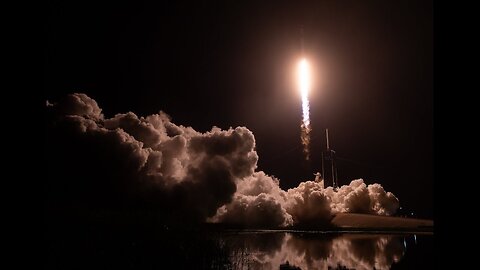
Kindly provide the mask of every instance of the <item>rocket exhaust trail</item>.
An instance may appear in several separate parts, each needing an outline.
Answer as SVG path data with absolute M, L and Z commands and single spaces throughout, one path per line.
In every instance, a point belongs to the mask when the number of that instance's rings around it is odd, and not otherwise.
M 311 127 L 310 124 L 309 107 L 309 103 L 308 96 L 310 89 L 310 68 L 308 62 L 303 58 L 299 63 L 298 69 L 299 85 L 299 89 L 301 94 L 302 106 L 302 112 L 301 135 L 301 141 L 304 147 L 304 151 L 306 160 L 309 160 L 309 148 Z

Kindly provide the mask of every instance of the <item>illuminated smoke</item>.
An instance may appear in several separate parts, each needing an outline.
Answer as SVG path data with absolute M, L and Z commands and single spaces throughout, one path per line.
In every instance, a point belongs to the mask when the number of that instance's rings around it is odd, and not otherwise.
M 255 137 L 247 127 L 238 127 L 225 130 L 215 127 L 204 133 L 196 131 L 192 128 L 176 124 L 163 112 L 143 117 L 130 112 L 116 115 L 110 118 L 105 116 L 96 101 L 84 94 L 74 93 L 55 103 L 46 102 L 47 118 L 46 154 L 48 169 L 47 184 L 48 188 L 47 201 L 53 209 L 81 206 L 97 209 L 135 211 L 150 211 L 164 223 L 192 224 L 205 221 L 238 224 L 248 227 L 320 226 L 331 220 L 332 216 L 338 213 L 360 213 L 392 216 L 399 207 L 399 200 L 379 184 L 366 184 L 361 178 L 339 188 L 324 187 L 323 183 L 312 181 L 303 181 L 296 187 L 286 190 L 280 189 L 280 180 L 257 169 L 258 156 L 255 147 Z
M 308 63 L 306 59 L 302 59 L 299 63 L 298 69 L 299 83 L 299 87 L 301 95 L 302 103 L 302 112 L 301 135 L 301 141 L 304 147 L 304 151 L 306 160 L 309 160 L 309 152 L 310 134 L 311 128 L 310 124 L 309 107 L 309 103 L 308 96 L 310 89 L 310 68 Z

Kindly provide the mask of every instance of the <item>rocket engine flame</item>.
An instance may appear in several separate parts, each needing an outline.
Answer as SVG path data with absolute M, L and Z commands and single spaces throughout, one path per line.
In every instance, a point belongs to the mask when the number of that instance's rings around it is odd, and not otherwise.
M 301 135 L 301 140 L 304 147 L 304 151 L 306 160 L 309 160 L 309 153 L 310 133 L 311 129 L 310 124 L 309 108 L 309 104 L 308 95 L 311 87 L 310 82 L 310 68 L 307 60 L 303 58 L 299 63 L 298 68 L 299 89 L 301 94 L 302 104 L 302 112 Z

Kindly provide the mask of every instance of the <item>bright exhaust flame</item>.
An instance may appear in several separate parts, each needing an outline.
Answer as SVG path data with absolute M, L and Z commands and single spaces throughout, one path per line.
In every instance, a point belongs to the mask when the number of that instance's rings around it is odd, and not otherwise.
M 298 70 L 299 88 L 301 94 L 302 104 L 302 113 L 303 117 L 301 125 L 302 132 L 301 133 L 301 140 L 304 147 L 304 152 L 306 156 L 306 160 L 309 160 L 309 148 L 310 136 L 309 134 L 311 130 L 310 124 L 309 107 L 309 103 L 308 96 L 310 89 L 311 85 L 310 76 L 310 68 L 308 63 L 306 59 L 301 59 L 298 66 Z

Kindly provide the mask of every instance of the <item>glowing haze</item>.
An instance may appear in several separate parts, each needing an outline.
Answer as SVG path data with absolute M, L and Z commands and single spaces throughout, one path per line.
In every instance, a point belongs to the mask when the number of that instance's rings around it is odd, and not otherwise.
M 304 58 L 299 61 L 298 67 L 298 75 L 299 89 L 301 94 L 302 106 L 302 111 L 301 136 L 301 140 L 304 147 L 304 151 L 306 159 L 309 160 L 309 148 L 310 136 L 309 134 L 311 130 L 310 124 L 309 107 L 309 103 L 308 96 L 311 86 L 310 67 L 306 59 Z

